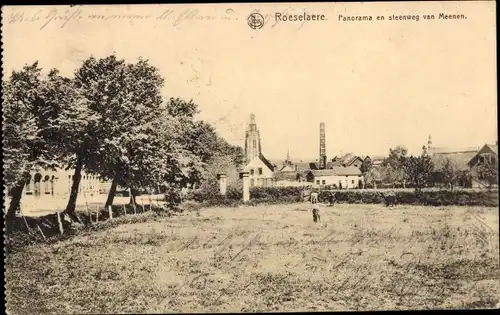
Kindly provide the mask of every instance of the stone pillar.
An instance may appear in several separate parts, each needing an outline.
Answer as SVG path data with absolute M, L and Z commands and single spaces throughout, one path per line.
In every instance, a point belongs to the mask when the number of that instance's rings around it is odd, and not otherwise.
M 240 172 L 240 177 L 243 181 L 243 202 L 245 202 L 249 201 L 250 197 L 249 190 L 249 172 Z
M 225 195 L 226 194 L 227 186 L 227 175 L 222 173 L 217 175 L 219 181 L 220 189 L 220 193 L 221 195 Z

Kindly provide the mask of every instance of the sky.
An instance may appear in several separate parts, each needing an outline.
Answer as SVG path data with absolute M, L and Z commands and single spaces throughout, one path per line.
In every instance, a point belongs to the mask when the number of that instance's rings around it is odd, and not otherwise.
M 50 7 L 3 7 L 3 55 L 4 77 L 26 64 L 37 60 L 43 69 L 58 68 L 63 75 L 70 76 L 88 56 L 104 57 L 114 52 L 120 58 L 133 61 L 142 56 L 158 68 L 166 81 L 163 93 L 165 98 L 178 97 L 194 100 L 201 108 L 200 118 L 211 122 L 220 134 L 231 143 L 244 146 L 245 129 L 251 113 L 255 114 L 261 137 L 263 153 L 268 159 L 284 159 L 289 149 L 292 159 L 317 159 L 319 154 L 319 124 L 325 122 L 327 157 L 349 152 L 361 155 L 386 155 L 390 148 L 401 144 L 417 155 L 431 134 L 435 146 L 460 147 L 479 146 L 497 141 L 495 2 L 443 3 L 363 3 L 327 4 L 323 3 L 295 4 L 238 4 Z M 366 15 L 419 14 L 420 21 L 339 21 L 338 14 L 346 16 Z M 292 22 L 274 22 L 274 12 L 325 14 L 326 21 Z M 255 31 L 247 25 L 247 16 L 257 9 L 266 19 L 264 27 Z M 466 20 L 437 20 L 439 12 L 450 14 L 466 14 Z M 436 14 L 436 20 L 422 20 L 422 14 Z

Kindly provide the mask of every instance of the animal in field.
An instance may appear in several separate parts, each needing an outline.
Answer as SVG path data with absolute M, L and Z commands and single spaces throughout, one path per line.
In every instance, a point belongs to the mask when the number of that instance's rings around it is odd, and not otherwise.
M 314 205 L 313 203 L 313 210 L 312 208 L 313 218 L 313 222 L 318 223 L 316 222 L 320 222 L 319 206 L 316 202 Z
M 396 196 L 393 194 L 388 194 L 384 196 L 385 205 L 388 207 L 391 206 L 395 206 L 396 204 Z
M 334 206 L 336 201 L 336 193 L 334 192 L 329 192 L 328 197 L 329 206 Z

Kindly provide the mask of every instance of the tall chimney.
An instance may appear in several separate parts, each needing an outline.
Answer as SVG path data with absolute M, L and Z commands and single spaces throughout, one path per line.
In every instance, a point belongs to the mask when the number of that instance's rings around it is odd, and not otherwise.
M 326 167 L 326 153 L 325 134 L 325 126 L 324 122 L 321 122 L 320 125 L 320 140 L 319 165 L 319 169 L 325 169 Z

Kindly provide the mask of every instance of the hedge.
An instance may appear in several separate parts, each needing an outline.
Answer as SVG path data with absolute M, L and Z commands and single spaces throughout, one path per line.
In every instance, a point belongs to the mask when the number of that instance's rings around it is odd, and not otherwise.
M 445 206 L 451 205 L 466 206 L 486 206 L 497 207 L 499 204 L 498 191 L 474 191 L 458 190 L 456 191 L 426 191 L 418 193 L 414 191 L 395 191 L 390 194 L 394 197 L 397 204 L 412 205 Z M 271 187 L 267 188 L 259 187 L 254 187 L 250 189 L 250 198 L 249 205 L 264 204 L 277 204 L 301 202 L 302 191 L 302 187 Z M 328 202 L 330 192 L 335 194 L 336 203 L 355 204 L 383 204 L 389 192 L 349 190 L 320 191 L 319 196 L 319 202 Z M 217 189 L 200 191 L 196 191 L 192 194 L 192 198 L 206 206 L 236 206 L 242 204 L 242 191 L 234 188 L 228 188 L 226 196 L 221 196 Z

